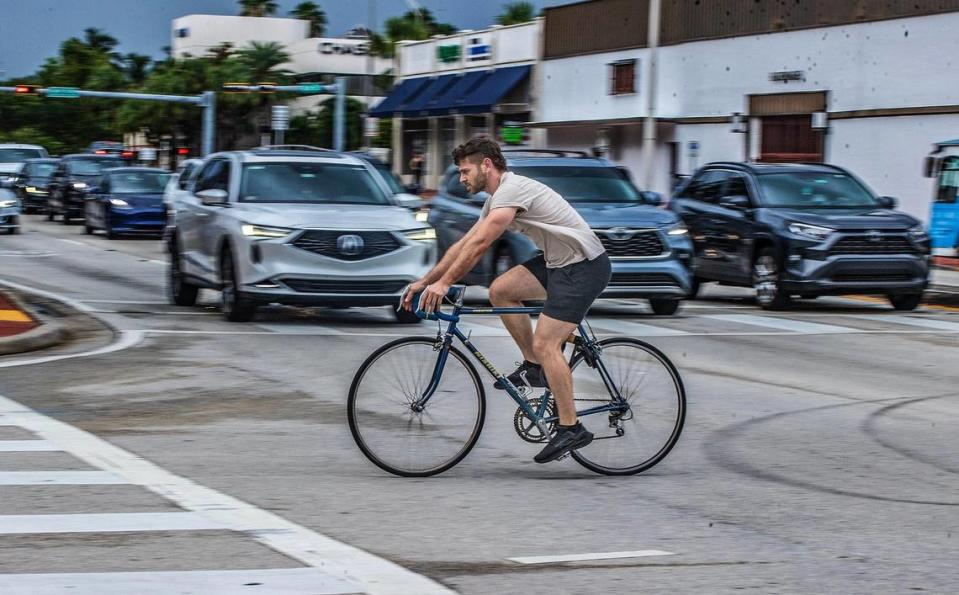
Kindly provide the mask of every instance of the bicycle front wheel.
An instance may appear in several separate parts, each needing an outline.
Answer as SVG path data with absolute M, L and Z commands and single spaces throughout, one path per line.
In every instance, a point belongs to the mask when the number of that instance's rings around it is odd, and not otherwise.
M 686 409 L 685 391 L 677 370 L 665 355 L 653 346 L 635 339 L 616 337 L 600 341 L 602 362 L 614 385 L 630 407 L 622 414 L 604 412 L 580 417 L 581 421 L 594 435 L 594 440 L 590 445 L 572 452 L 573 458 L 588 469 L 604 475 L 632 475 L 649 469 L 662 460 L 676 444 L 683 427 Z M 577 401 L 577 409 L 609 403 L 612 398 L 598 370 L 586 365 L 581 353 L 570 363 L 573 370 L 574 397 Z
M 452 467 L 465 457 L 474 446 L 481 432 L 485 415 L 485 393 L 477 371 L 460 351 L 451 346 L 438 387 L 420 412 L 413 406 L 430 384 L 441 352 L 434 349 L 436 339 L 423 337 L 397 339 L 379 348 L 365 361 L 355 375 L 348 398 L 348 416 L 351 433 L 359 448 L 369 460 L 385 471 L 405 477 L 422 477 L 440 473 Z

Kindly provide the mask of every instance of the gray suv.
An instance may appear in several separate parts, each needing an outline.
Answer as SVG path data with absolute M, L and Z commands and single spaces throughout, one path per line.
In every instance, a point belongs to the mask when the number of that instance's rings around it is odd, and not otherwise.
M 413 209 L 399 201 L 367 162 L 347 154 L 330 151 L 263 147 L 250 150 L 219 153 L 209 156 L 186 181 L 182 190 L 169 196 L 172 217 L 166 238 L 170 255 L 169 280 L 170 299 L 177 305 L 195 305 L 199 288 L 221 289 L 223 313 L 230 321 L 249 321 L 259 305 L 271 303 L 311 306 L 383 306 L 396 304 L 406 284 L 423 276 L 436 261 L 435 230 L 416 219 Z M 411 323 L 419 321 L 412 313 L 394 310 L 398 322 Z

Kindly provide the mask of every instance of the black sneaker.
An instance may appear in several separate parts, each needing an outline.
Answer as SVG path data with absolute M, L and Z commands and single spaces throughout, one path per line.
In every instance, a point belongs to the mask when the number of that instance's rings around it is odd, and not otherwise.
M 541 365 L 524 360 L 515 371 L 506 377 L 515 387 L 522 387 L 527 383 L 534 388 L 548 388 L 545 375 L 542 369 Z M 498 379 L 493 386 L 499 390 L 505 390 L 507 385 Z M 524 383 L 523 376 L 524 372 L 526 380 Z
M 545 463 L 559 459 L 571 451 L 577 449 L 584 447 L 591 443 L 593 439 L 593 434 L 588 431 L 579 421 L 573 426 L 557 426 L 557 431 L 546 446 L 534 457 L 535 462 L 540 463 Z

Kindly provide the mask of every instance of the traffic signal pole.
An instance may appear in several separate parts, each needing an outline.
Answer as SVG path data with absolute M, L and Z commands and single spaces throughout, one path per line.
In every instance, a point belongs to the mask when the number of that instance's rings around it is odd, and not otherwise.
M 0 92 L 9 92 L 26 95 L 39 95 L 51 98 L 68 99 L 86 97 L 131 100 L 156 101 L 162 102 L 192 104 L 203 108 L 202 127 L 202 145 L 201 150 L 204 157 L 213 151 L 215 139 L 215 112 L 216 104 L 215 93 L 211 91 L 206 91 L 197 96 L 188 96 L 85 90 L 69 87 L 50 87 L 44 88 L 27 85 L 20 85 L 12 87 L 0 87 Z

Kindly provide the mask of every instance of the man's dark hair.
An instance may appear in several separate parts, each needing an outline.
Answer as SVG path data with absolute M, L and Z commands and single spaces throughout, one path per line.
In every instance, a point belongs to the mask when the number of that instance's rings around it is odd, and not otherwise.
M 468 159 L 477 164 L 487 157 L 491 160 L 494 167 L 500 171 L 507 171 L 506 161 L 498 143 L 487 137 L 475 137 L 471 139 L 455 148 L 452 152 L 452 157 L 455 164 L 459 165 L 462 160 Z

